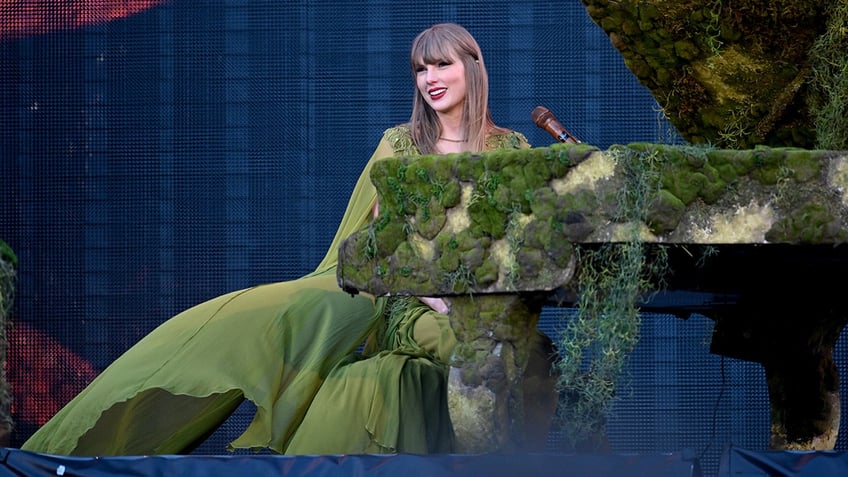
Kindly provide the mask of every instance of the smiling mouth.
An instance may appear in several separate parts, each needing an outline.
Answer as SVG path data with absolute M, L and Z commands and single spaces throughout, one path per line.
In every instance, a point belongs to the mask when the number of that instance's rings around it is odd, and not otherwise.
M 428 91 L 428 93 L 431 98 L 431 99 L 436 100 L 440 99 L 446 94 L 447 88 L 438 88 L 430 91 Z

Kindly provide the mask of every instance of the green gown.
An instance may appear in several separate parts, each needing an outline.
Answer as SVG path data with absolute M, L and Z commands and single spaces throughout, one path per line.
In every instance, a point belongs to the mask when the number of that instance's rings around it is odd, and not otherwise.
M 22 445 L 23 450 L 63 455 L 137 455 L 185 453 L 207 438 L 246 398 L 256 405 L 255 418 L 229 448 L 267 449 L 287 454 L 328 454 L 394 452 L 451 452 L 453 435 L 446 404 L 447 364 L 455 340 L 446 316 L 434 312 L 414 298 L 397 299 L 392 313 L 384 313 L 386 301 L 363 294 L 352 296 L 338 288 L 336 276 L 337 252 L 340 242 L 370 221 L 377 193 L 369 178 L 373 161 L 394 155 L 418 155 L 406 126 L 388 129 L 358 179 L 331 247 L 314 272 L 293 281 L 265 284 L 229 293 L 191 308 L 166 321 L 124 353 Z M 490 137 L 489 148 L 528 147 L 525 137 L 515 132 Z M 373 353 L 356 355 L 355 351 L 376 329 L 383 338 Z

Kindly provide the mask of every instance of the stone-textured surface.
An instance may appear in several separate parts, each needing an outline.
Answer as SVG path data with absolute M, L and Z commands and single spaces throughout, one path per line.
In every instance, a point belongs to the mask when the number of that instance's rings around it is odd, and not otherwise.
M 527 364 L 530 345 L 541 310 L 526 301 L 519 294 L 484 294 L 471 297 L 466 295 L 451 299 L 451 311 L 448 315 L 457 340 L 450 371 L 448 401 L 451 418 L 456 435 L 457 451 L 463 453 L 477 453 L 493 451 L 515 451 L 523 448 L 525 443 L 523 376 Z
M 757 148 L 745 151 L 641 144 L 615 146 L 606 151 L 584 145 L 555 144 L 549 147 L 499 153 L 385 159 L 374 166 L 372 177 L 380 195 L 381 215 L 372 224 L 348 238 L 341 247 L 339 273 L 342 287 L 379 294 L 442 295 L 549 290 L 567 283 L 574 271 L 572 243 L 625 241 L 637 230 L 644 242 L 713 244 L 734 243 L 838 244 L 848 240 L 848 153 L 787 148 Z M 635 209 L 625 191 L 642 194 L 644 206 Z
M 575 166 L 597 152 L 596 148 L 582 145 L 489 153 L 477 155 L 465 154 L 426 156 L 419 159 L 393 158 L 379 161 L 372 169 L 372 178 L 378 190 L 381 214 L 374 222 L 345 241 L 340 252 L 339 274 L 343 287 L 366 290 L 376 294 L 449 295 L 457 294 L 549 290 L 567 282 L 573 273 L 574 266 L 571 243 L 584 239 L 589 232 L 582 218 L 568 211 L 592 206 L 579 201 L 595 201 L 589 188 L 570 194 L 558 194 L 554 188 Z

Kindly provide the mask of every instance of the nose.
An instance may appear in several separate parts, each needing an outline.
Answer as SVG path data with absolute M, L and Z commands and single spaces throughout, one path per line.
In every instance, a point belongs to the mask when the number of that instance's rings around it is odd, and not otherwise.
M 429 65 L 427 66 L 426 75 L 426 81 L 429 85 L 429 83 L 435 83 L 438 79 L 437 70 L 433 65 Z

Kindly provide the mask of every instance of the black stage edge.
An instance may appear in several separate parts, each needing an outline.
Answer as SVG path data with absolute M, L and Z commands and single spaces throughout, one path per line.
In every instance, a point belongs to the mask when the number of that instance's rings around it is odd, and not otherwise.
M 722 454 L 719 472 L 719 477 L 808 477 L 848 476 L 848 453 L 841 451 L 753 451 L 730 446 Z
M 548 475 L 606 477 L 655 477 L 702 477 L 697 460 L 680 453 L 644 454 L 492 454 L 470 455 L 400 455 L 315 456 L 243 455 L 211 456 L 173 456 L 69 457 L 35 453 L 9 448 L 0 449 L 0 476 L 66 476 L 104 477 L 109 476 L 178 476 L 183 477 L 204 476 L 303 476 L 307 477 L 330 476 L 399 476 L 404 477 L 431 476 L 543 476 Z

